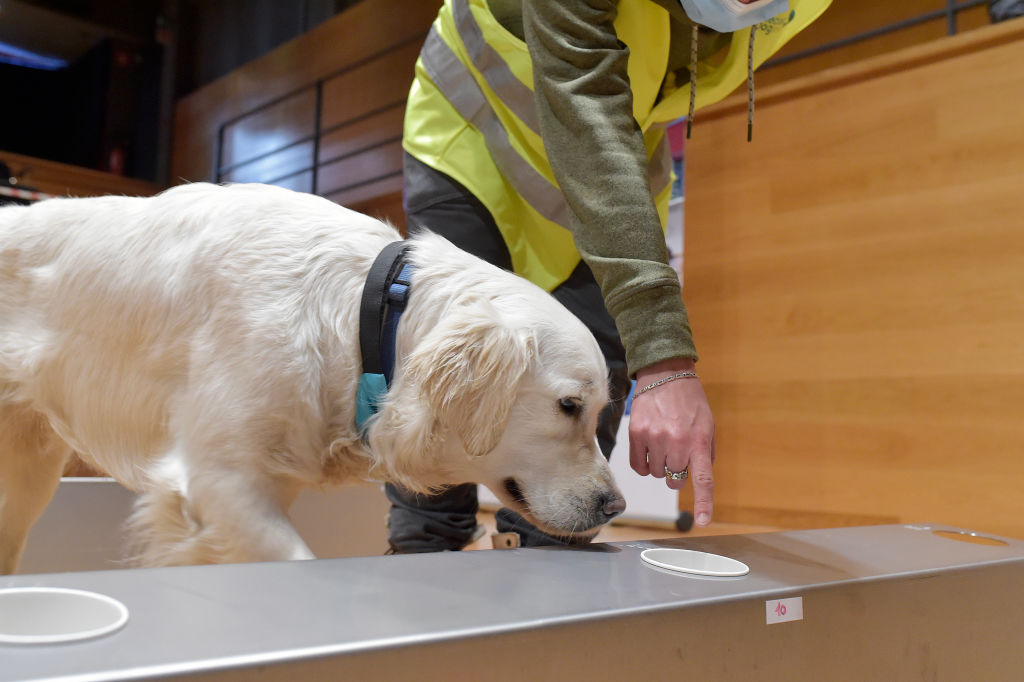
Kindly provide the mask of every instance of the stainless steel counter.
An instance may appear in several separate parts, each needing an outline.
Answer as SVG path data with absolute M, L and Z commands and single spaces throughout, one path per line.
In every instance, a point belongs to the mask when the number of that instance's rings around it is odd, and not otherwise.
M 110 478 L 64 478 L 42 516 L 31 531 L 18 573 L 46 573 L 124 568 L 126 559 L 126 540 L 124 526 L 133 509 L 135 495 Z M 388 548 L 385 521 L 390 505 L 380 485 L 367 484 L 343 486 L 321 492 L 313 489 L 304 490 L 289 510 L 291 522 L 318 558 L 339 558 L 380 555 Z
M 163 569 L 108 571 L 2 577 L 0 587 L 55 586 L 95 591 L 122 601 L 131 613 L 126 627 L 102 638 L 66 645 L 0 645 L 0 681 L 53 679 L 102 680 L 190 676 L 223 680 L 400 679 L 621 679 L 1024 679 L 1024 542 L 1009 540 L 1003 545 L 966 543 L 933 534 L 937 526 L 895 525 L 596 545 L 583 549 L 529 549 Z M 750 574 L 737 578 L 709 578 L 674 573 L 642 563 L 639 553 L 647 547 L 680 547 L 725 555 L 749 564 Z M 802 618 L 777 623 L 782 598 L 790 619 L 802 608 Z

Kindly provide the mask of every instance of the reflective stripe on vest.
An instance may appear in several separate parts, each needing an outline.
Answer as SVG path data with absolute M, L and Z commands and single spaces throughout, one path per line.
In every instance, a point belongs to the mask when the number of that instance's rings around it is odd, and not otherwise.
M 507 63 L 484 38 L 483 31 L 470 10 L 467 0 L 456 0 L 452 3 L 453 15 L 458 33 L 473 64 L 496 93 L 500 93 L 501 101 L 524 123 L 537 135 L 541 135 L 534 107 L 534 92 L 514 75 Z M 435 34 L 434 38 L 440 40 Z
M 480 131 L 493 161 L 500 171 L 519 194 L 525 198 L 542 217 L 565 228 L 569 227 L 568 207 L 560 190 L 539 173 L 512 148 L 508 134 L 469 71 L 432 26 L 421 53 L 421 61 L 430 79 L 464 119 Z

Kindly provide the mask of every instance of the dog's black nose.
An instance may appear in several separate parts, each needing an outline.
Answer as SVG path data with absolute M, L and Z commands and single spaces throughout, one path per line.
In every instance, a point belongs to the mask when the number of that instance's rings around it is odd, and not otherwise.
M 608 521 L 624 512 L 626 508 L 626 503 L 624 499 L 617 495 L 604 495 L 602 498 L 602 511 Z

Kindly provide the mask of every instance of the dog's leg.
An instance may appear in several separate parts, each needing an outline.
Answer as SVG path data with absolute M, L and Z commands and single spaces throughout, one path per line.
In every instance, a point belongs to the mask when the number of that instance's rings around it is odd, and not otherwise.
M 296 530 L 285 512 L 297 493 L 297 487 L 274 478 L 236 472 L 222 473 L 193 481 L 190 497 L 194 507 L 201 510 L 210 536 L 216 538 L 216 544 L 224 553 L 224 561 L 270 561 L 315 559 L 314 555 Z
M 150 488 L 141 497 L 131 523 L 139 543 L 138 562 L 147 566 L 178 565 L 310 559 L 315 558 L 284 512 L 297 493 L 294 487 L 261 477 L 221 471 L 205 471 L 202 476 L 190 476 L 186 485 L 175 488 L 161 485 Z
M 9 574 L 15 571 L 20 560 L 28 533 L 48 505 L 60 481 L 63 468 L 72 451 L 52 430 L 41 415 L 24 406 L 0 406 L 0 574 Z

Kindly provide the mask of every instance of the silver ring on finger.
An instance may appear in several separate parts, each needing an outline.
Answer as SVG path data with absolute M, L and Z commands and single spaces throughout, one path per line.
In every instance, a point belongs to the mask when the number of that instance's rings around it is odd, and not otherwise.
M 686 480 L 688 476 L 688 466 L 679 472 L 674 472 L 669 469 L 667 464 L 664 469 L 667 478 L 673 480 Z

